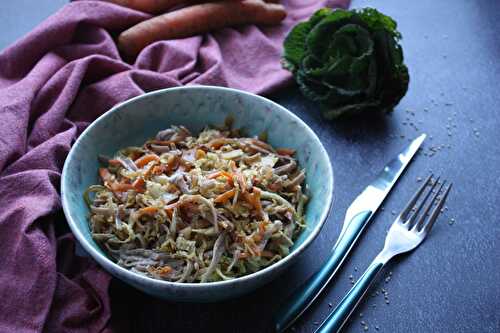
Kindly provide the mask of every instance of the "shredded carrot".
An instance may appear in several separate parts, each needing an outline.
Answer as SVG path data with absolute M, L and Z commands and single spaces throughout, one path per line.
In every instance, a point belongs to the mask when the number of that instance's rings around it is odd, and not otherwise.
M 148 164 L 149 162 L 154 161 L 159 161 L 159 157 L 157 155 L 151 154 L 147 154 L 149 155 L 145 155 L 135 161 L 135 165 L 136 164 L 138 168 L 141 168 Z
M 228 201 L 229 199 L 233 198 L 236 192 L 236 189 L 232 189 L 216 197 L 214 200 L 215 203 L 224 203 Z
M 263 211 L 260 199 L 261 195 L 261 191 L 257 187 L 253 187 L 253 193 L 248 193 L 250 192 L 243 193 L 244 198 L 245 198 L 250 205 L 252 205 L 257 212 L 257 216 L 261 217 L 261 219 L 265 215 Z
M 145 182 L 143 178 L 137 178 L 132 185 L 133 187 L 136 191 L 137 192 L 141 193 L 145 192 Z
M 138 210 L 139 217 L 140 216 L 145 215 L 152 216 L 158 212 L 158 208 L 154 207 L 145 207 Z
M 237 180 L 242 193 L 245 193 L 247 190 L 246 182 L 245 178 L 243 174 L 238 172 L 237 175 Z
M 278 154 L 279 155 L 293 156 L 295 154 L 295 150 L 290 148 L 279 148 L 275 150 Z
M 112 180 L 112 175 L 107 168 L 99 168 L 99 174 L 103 182 L 108 182 Z
M 234 186 L 233 175 L 225 171 L 218 171 L 216 172 L 211 174 L 207 176 L 207 178 L 212 179 L 220 177 L 225 177 L 227 180 L 229 185 L 233 187 Z
M 266 230 L 266 226 L 268 223 L 264 221 L 260 223 L 259 222 L 258 229 L 259 227 L 259 232 L 262 234 L 264 234 Z
M 170 266 L 166 265 L 164 266 L 155 268 L 153 267 L 149 267 L 148 270 L 150 273 L 154 273 L 159 275 L 161 276 L 169 274 L 173 269 Z

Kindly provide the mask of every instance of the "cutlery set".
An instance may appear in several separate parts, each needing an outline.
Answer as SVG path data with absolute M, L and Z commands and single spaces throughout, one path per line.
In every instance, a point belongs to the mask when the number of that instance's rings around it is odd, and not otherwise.
M 353 202 L 347 210 L 342 230 L 331 254 L 321 269 L 296 290 L 281 308 L 275 319 L 275 328 L 277 332 L 283 332 L 293 324 L 307 309 L 316 299 L 333 278 L 348 255 L 359 237 L 425 139 L 426 135 L 422 134 L 394 159 L 387 164 L 379 175 Z M 317 329 L 315 333 L 339 332 L 388 261 L 399 254 L 411 251 L 420 245 L 432 228 L 442 209 L 452 185 L 430 175 L 423 183 L 393 223 L 388 232 L 383 250 L 378 254 L 363 274 L 350 290 Z

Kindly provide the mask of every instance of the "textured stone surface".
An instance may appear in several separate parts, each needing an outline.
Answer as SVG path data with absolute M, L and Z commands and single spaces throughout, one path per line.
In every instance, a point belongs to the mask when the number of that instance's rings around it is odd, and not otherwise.
M 313 128 L 328 149 L 333 162 L 336 179 L 336 196 L 331 216 L 318 238 L 297 263 L 284 276 L 250 296 L 218 304 L 174 304 L 151 298 L 115 282 L 113 288 L 113 314 L 124 332 L 175 332 L 179 331 L 268 332 L 270 315 L 293 289 L 321 265 L 338 235 L 346 208 L 353 199 L 372 179 L 386 162 L 419 133 L 425 132 L 434 137 L 425 143 L 426 153 L 434 146 L 445 144 L 444 148 L 431 157 L 420 154 L 409 168 L 365 233 L 333 284 L 296 326 L 296 332 L 311 332 L 330 310 L 328 302 L 334 306 L 350 287 L 349 276 L 358 277 L 383 245 L 385 233 L 393 219 L 392 210 L 398 211 L 417 186 L 417 177 L 425 177 L 431 170 L 452 180 L 456 186 L 450 195 L 447 210 L 425 243 L 413 253 L 395 260 L 385 271 L 384 276 L 371 292 L 378 291 L 378 296 L 367 298 L 356 312 L 346 332 L 364 332 L 361 320 L 367 323 L 372 333 L 377 325 L 380 332 L 500 332 L 500 278 L 499 257 L 500 223 L 497 212 L 500 201 L 500 115 L 500 100 L 498 82 L 500 75 L 500 22 L 498 18 L 500 2 L 455 0 L 402 2 L 397 0 L 371 1 L 353 1 L 353 7 L 373 6 L 394 17 L 398 22 L 404 38 L 403 45 L 411 76 L 410 90 L 393 115 L 377 120 L 357 120 L 334 124 L 326 124 L 317 113 L 316 105 L 306 102 L 294 88 L 272 97 L 294 112 Z M 24 0 L 22 9 L 17 16 L 13 0 L 0 3 L 1 48 L 36 24 L 30 20 L 39 20 L 51 12 L 56 0 Z M 24 23 L 17 25 L 6 19 L 7 15 L 14 15 Z M 388 292 L 389 304 L 385 303 L 381 288 Z M 390 270 L 393 274 L 388 284 L 383 280 Z M 419 131 L 409 126 L 410 121 L 415 124 Z M 416 116 L 404 111 L 413 110 Z

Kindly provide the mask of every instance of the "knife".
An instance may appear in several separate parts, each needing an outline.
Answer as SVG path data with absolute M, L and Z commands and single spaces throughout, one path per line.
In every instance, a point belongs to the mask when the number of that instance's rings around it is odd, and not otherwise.
M 315 300 L 334 276 L 370 220 L 382 203 L 425 139 L 427 134 L 422 134 L 417 138 L 395 158 L 388 163 L 373 182 L 367 187 L 356 198 L 347 210 L 342 230 L 338 239 L 333 248 L 330 256 L 322 268 L 318 271 L 299 288 L 294 292 L 287 302 L 282 305 L 275 319 L 275 328 L 277 332 L 282 332 L 292 325 Z

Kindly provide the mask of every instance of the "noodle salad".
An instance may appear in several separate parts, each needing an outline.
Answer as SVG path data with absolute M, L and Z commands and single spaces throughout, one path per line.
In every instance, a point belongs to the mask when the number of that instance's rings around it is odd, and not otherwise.
M 142 147 L 128 147 L 121 150 L 113 157 L 100 156 L 99 174 L 103 184 L 90 186 L 83 195 L 90 211 L 89 225 L 93 238 L 118 265 L 135 272 L 152 278 L 175 282 L 209 282 L 233 279 L 260 270 L 287 256 L 294 241 L 305 226 L 304 206 L 308 200 L 307 191 L 304 184 L 305 170 L 300 169 L 294 157 L 295 151 L 287 148 L 276 149 L 266 143 L 264 137 L 244 137 L 228 123 L 224 128 L 206 128 L 197 136 L 193 136 L 184 126 L 175 126 L 159 132 L 154 139 L 147 141 Z

